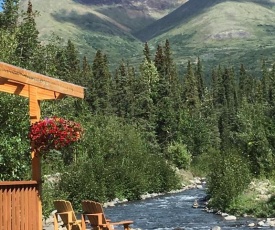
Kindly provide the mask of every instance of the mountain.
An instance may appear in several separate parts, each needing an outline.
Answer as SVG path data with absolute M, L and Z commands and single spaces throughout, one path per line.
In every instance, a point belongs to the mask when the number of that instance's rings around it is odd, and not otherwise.
M 188 59 L 195 60 L 195 56 L 200 56 L 209 69 L 219 64 L 239 66 L 242 63 L 253 71 L 261 66 L 261 60 L 266 59 L 270 64 L 274 64 L 275 38 L 275 0 L 254 0 L 248 1 L 244 0 L 232 1 L 213 0 L 211 1 L 191 0 L 171 13 L 136 33 L 136 36 L 144 40 L 148 40 L 153 44 L 161 43 L 165 39 L 169 39 L 176 59 L 178 63 L 185 65 Z
M 164 17 L 138 31 L 135 32 L 135 36 L 140 39 L 144 41 L 147 41 L 168 31 L 182 24 L 188 22 L 189 18 L 195 17 L 208 10 L 206 8 L 210 8 L 216 4 L 221 2 L 221 0 L 213 0 L 209 1 L 203 0 L 205 1 L 199 0 L 192 0 L 187 2 L 183 5 L 171 13 Z
M 99 49 L 108 55 L 111 65 L 117 66 L 118 61 L 124 58 L 137 63 L 136 57 L 141 57 L 144 44 L 138 39 L 133 36 L 132 32 L 138 30 L 162 17 L 186 1 L 187 0 L 138 0 L 134 1 L 130 0 L 117 0 L 111 1 L 106 0 L 102 1 L 96 0 L 81 0 L 77 1 L 69 0 L 49 0 L 45 1 L 37 0 L 32 0 L 33 9 L 38 11 L 39 15 L 36 19 L 37 27 L 40 33 L 40 40 L 46 40 L 50 39 L 53 33 L 64 39 L 65 43 L 67 39 L 71 39 L 80 49 L 81 55 L 85 55 L 91 60 L 94 56 L 95 52 Z M 20 0 L 20 7 L 23 11 L 27 9 L 28 0 Z
M 169 39 L 174 58 L 180 67 L 185 65 L 188 60 L 195 61 L 199 55 L 202 59 L 206 69 L 210 69 L 218 64 L 233 65 L 245 64 L 253 71 L 257 65 L 259 67 L 261 59 L 267 58 L 271 63 L 275 49 L 275 0 L 174 0 L 60 0 L 56 1 L 52 0 L 43 1 L 39 0 L 32 0 L 33 8 L 41 14 L 36 20 L 41 40 L 47 40 L 53 32 L 66 40 L 70 38 L 79 47 L 81 54 L 93 58 L 96 50 L 101 49 L 108 56 L 112 66 L 117 66 L 122 58 L 133 64 L 140 64 L 144 42 L 148 42 L 153 54 L 158 43 L 162 44 Z M 26 9 L 28 0 L 21 0 L 21 8 Z

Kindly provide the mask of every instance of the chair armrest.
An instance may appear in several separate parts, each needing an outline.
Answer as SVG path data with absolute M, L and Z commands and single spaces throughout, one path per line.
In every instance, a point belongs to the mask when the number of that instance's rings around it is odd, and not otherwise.
M 102 220 L 103 222 L 103 213 L 89 214 L 82 213 L 84 214 L 82 214 L 84 218 L 84 221 L 86 216 L 92 225 L 103 225 Z
M 108 222 L 108 225 L 112 226 L 113 225 L 123 225 L 124 229 L 124 230 L 128 230 L 132 229 L 128 226 L 134 222 L 130 220 L 124 220 L 126 221 L 114 222 Z
M 110 222 L 110 224 L 115 225 L 128 225 L 133 224 L 133 221 L 129 220 L 125 220 L 125 221 L 114 222 Z

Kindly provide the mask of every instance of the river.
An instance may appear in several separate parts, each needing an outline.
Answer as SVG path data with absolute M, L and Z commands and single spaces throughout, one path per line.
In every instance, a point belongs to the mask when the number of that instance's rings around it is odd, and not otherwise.
M 200 208 L 191 208 L 195 199 L 201 199 L 205 197 L 205 191 L 202 189 L 190 189 L 182 192 L 165 195 L 139 201 L 123 203 L 124 204 L 119 204 L 113 207 L 109 207 L 105 208 L 105 215 L 113 221 L 130 220 L 135 221 L 131 228 L 146 230 L 152 229 L 161 230 L 176 230 L 207 229 L 217 226 L 221 227 L 222 230 L 229 229 L 252 229 L 248 227 L 248 223 L 255 222 L 255 220 L 246 218 L 239 218 L 235 221 L 226 221 L 222 216 L 206 212 Z

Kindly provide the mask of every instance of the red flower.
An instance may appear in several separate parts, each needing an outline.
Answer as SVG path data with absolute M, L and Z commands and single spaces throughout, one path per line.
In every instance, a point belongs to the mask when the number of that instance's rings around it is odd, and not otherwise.
M 54 118 L 47 118 L 31 125 L 29 135 L 29 137 L 32 143 L 32 150 L 36 150 L 40 152 L 44 152 L 53 149 L 59 149 L 63 147 L 67 146 L 75 142 L 80 139 L 83 132 L 83 130 L 80 124 L 72 121 L 66 120 L 62 118 L 52 117 Z

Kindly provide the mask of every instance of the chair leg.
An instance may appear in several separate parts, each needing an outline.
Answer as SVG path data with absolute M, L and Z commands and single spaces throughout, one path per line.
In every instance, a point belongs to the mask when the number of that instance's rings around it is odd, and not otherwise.
M 56 214 L 54 214 L 54 230 L 58 230 L 58 215 Z
M 86 230 L 86 227 L 85 218 L 82 214 L 81 220 L 82 230 Z

